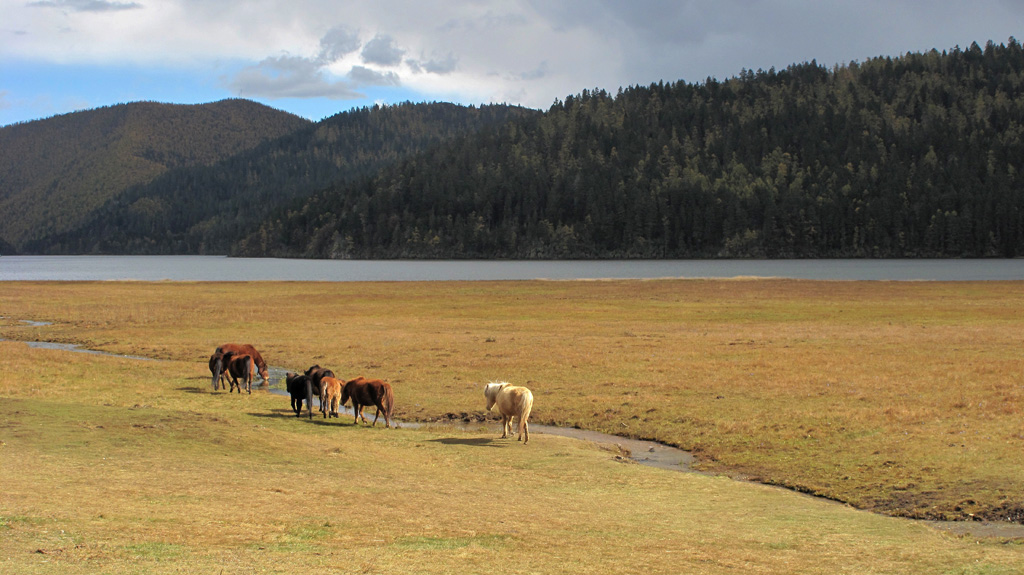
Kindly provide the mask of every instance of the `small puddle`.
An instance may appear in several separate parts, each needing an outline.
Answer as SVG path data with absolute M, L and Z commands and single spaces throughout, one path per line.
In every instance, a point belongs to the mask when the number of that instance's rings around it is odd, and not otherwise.
M 52 322 L 37 321 L 29 320 L 19 320 L 25 324 L 29 327 L 40 327 L 50 325 L 52 325 Z
M 591 442 L 601 445 L 615 445 L 624 457 L 641 464 L 657 468 L 690 473 L 702 473 L 692 468 L 696 460 L 691 453 L 674 447 L 651 441 L 633 439 L 581 429 L 531 424 L 531 432 L 554 435 Z M 1024 538 L 1024 525 L 1010 522 L 975 521 L 938 521 L 901 518 L 905 520 L 923 524 L 961 536 L 1019 539 Z M 33 348 L 50 349 L 148 361 L 159 361 L 152 358 L 118 354 L 82 348 L 78 345 L 46 342 L 22 342 Z M 466 424 L 461 422 L 427 423 L 392 421 L 395 426 L 411 428 L 453 428 L 474 432 L 489 430 L 494 431 L 494 426 L 483 423 Z M 283 368 L 268 367 L 269 380 L 255 387 L 279 396 L 290 397 L 285 388 L 272 386 L 271 381 L 283 384 L 287 370 Z M 342 405 L 341 413 L 354 418 L 353 410 Z M 21 320 L 27 324 L 49 325 L 45 322 L 31 322 Z M 371 416 L 375 409 L 371 408 L 366 414 Z M 319 401 L 314 400 L 319 408 Z

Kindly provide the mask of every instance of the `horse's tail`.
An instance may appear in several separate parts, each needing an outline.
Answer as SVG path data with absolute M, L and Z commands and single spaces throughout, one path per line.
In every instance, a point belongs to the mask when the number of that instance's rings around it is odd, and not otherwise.
M 383 385 L 383 392 L 382 403 L 385 408 L 384 413 L 385 411 L 386 422 L 389 426 L 393 415 L 394 397 L 392 386 L 386 383 Z
M 221 377 L 223 373 L 224 367 L 223 355 L 219 353 L 215 356 L 212 381 L 212 386 L 214 390 L 218 390 L 218 382 Z
M 527 421 L 532 410 L 533 400 L 533 395 L 530 390 L 526 390 L 522 397 L 519 413 L 518 431 L 520 436 L 526 435 L 524 443 L 528 442 L 529 438 L 528 429 L 528 421 Z
M 312 382 L 309 377 L 306 377 L 306 398 L 309 416 L 311 420 L 313 416 L 312 407 Z
M 251 384 L 256 367 L 255 361 L 250 355 L 247 362 L 245 362 L 245 367 L 243 375 L 247 386 L 247 393 L 251 394 Z

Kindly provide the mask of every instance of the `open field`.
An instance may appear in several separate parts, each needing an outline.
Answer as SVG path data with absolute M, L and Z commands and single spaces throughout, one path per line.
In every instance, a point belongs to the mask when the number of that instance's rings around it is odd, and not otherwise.
M 354 572 L 476 572 L 501 564 L 511 572 L 589 572 L 612 562 L 654 572 L 885 572 L 1013 573 L 1024 563 L 1021 544 L 959 539 L 918 526 L 773 488 L 617 463 L 611 450 L 540 434 L 526 447 L 493 440 L 493 435 L 457 431 L 356 429 L 346 419 L 309 423 L 289 416 L 286 398 L 258 392 L 249 398 L 210 392 L 206 359 L 217 344 L 235 339 L 256 343 L 271 364 L 297 370 L 319 362 L 342 375 L 389 378 L 397 393 L 396 417 L 412 421 L 483 416 L 482 382 L 499 379 L 528 384 L 536 395 L 533 420 L 661 440 L 696 452 L 704 469 L 785 485 L 884 513 L 934 518 L 1007 517 L 1020 521 L 1024 504 L 1024 420 L 1020 336 L 1024 331 L 1024 286 L 1018 283 L 932 283 L 685 280 L 632 282 L 302 283 L 8 283 L 0 285 L 0 338 L 44 340 L 161 359 L 151 362 L 34 349 L 0 342 L 0 482 L 0 559 L 18 572 L 167 572 L 223 569 L 227 572 L 296 572 L 333 564 Z M 20 320 L 54 322 L 33 327 Z

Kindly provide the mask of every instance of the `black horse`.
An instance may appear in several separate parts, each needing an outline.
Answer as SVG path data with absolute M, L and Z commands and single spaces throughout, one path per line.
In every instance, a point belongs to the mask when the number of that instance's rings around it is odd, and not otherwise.
M 297 417 L 301 417 L 302 403 L 305 398 L 308 409 L 310 419 L 313 417 L 312 412 L 312 400 L 314 393 L 312 381 L 307 375 L 288 372 L 286 375 L 286 384 L 287 390 L 291 397 L 291 405 Z M 319 386 L 317 386 L 316 393 L 319 397 Z

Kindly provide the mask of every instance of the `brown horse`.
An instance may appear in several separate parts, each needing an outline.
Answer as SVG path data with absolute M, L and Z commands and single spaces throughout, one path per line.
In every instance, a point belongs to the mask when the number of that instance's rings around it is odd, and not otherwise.
M 232 355 L 227 365 L 227 371 L 231 378 L 231 386 L 229 393 L 237 388 L 239 393 L 241 392 L 241 384 L 237 381 L 241 377 L 246 385 L 247 393 L 251 395 L 251 387 L 253 375 L 256 371 L 256 366 L 254 358 L 246 354 L 240 355 Z
M 339 407 L 341 404 L 340 399 L 342 395 L 342 381 L 334 377 L 327 376 L 322 378 L 320 383 L 321 389 L 322 405 L 324 409 L 324 417 L 339 417 Z
M 312 418 L 312 397 L 314 396 L 312 383 L 309 377 L 303 374 L 298 374 L 291 372 L 287 372 L 285 378 L 287 390 L 291 397 L 291 402 L 292 408 L 295 412 L 297 417 L 301 417 L 301 412 L 303 399 L 305 399 L 308 408 L 309 418 Z M 319 389 L 315 392 L 319 396 Z
M 368 422 L 361 412 L 364 406 L 373 405 L 378 409 L 373 423 L 373 427 L 383 411 L 387 428 L 391 427 L 390 420 L 393 412 L 394 400 L 393 391 L 389 383 L 379 380 L 367 380 L 361 376 L 346 382 L 342 390 L 341 401 L 342 406 L 351 398 L 356 419 L 353 423 L 358 423 L 361 417 L 364 422 Z
M 261 354 L 250 344 L 244 344 L 226 343 L 216 348 L 214 355 L 222 359 L 218 365 L 215 361 L 215 367 L 210 369 L 214 374 L 214 381 L 218 380 L 221 373 L 227 368 L 226 361 L 224 361 L 225 356 L 245 354 L 250 355 L 254 360 L 260 375 L 264 382 L 269 380 L 268 370 L 267 365 Z

